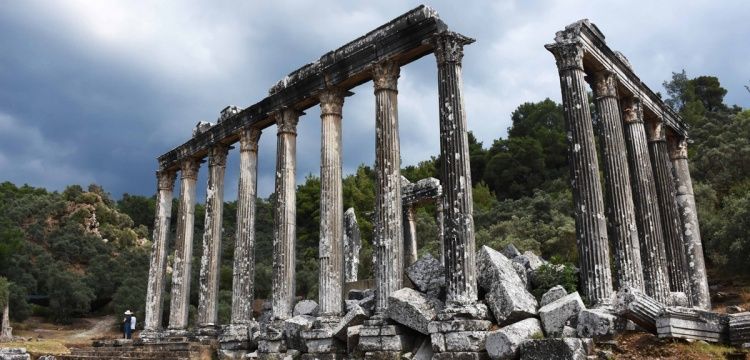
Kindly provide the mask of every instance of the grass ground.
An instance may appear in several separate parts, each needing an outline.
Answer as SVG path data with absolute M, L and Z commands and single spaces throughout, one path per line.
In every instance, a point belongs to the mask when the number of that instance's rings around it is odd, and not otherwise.
M 31 355 L 54 354 L 64 354 L 70 352 L 69 348 L 85 347 L 91 345 L 92 340 L 110 338 L 118 338 L 122 335 L 115 328 L 116 321 L 114 315 L 101 317 L 78 319 L 69 325 L 59 325 L 49 323 L 38 317 L 32 317 L 19 324 L 14 324 L 13 335 L 24 340 L 0 343 L 0 347 L 24 347 Z

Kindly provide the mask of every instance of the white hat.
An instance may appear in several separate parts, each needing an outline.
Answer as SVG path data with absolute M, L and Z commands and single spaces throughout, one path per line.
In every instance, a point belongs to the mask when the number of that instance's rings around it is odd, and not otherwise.
M 128 315 L 132 315 L 132 312 L 129 310 L 128 310 L 123 314 Z

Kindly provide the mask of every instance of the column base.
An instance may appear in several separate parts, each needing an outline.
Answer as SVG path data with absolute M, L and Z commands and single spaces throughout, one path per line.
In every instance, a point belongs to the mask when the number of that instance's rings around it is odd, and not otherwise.
M 139 335 L 139 339 L 144 343 L 157 343 L 163 341 L 164 336 L 166 332 L 163 330 L 142 330 Z
M 413 345 L 413 337 L 405 331 L 403 327 L 392 322 L 376 314 L 376 317 L 365 321 L 360 329 L 359 346 L 359 350 L 365 354 L 365 359 L 398 359 L 400 353 L 411 350 Z
M 438 314 L 436 321 L 429 322 L 428 329 L 434 354 L 433 359 L 466 359 L 470 360 L 479 359 L 489 359 L 485 344 L 486 336 L 492 324 L 489 320 L 489 313 L 485 304 L 478 303 L 465 305 L 450 305 Z
M 186 329 L 169 329 L 163 332 L 163 341 L 168 342 L 188 342 L 197 340 L 195 331 Z
M 245 354 L 257 349 L 258 345 L 256 336 L 254 336 L 258 329 L 258 325 L 255 321 L 242 324 L 231 324 L 223 328 L 219 337 L 219 343 L 220 351 L 224 354 L 225 358 L 233 359 L 234 358 L 240 359 Z
M 261 327 L 258 337 L 258 347 L 257 351 L 259 359 L 266 360 L 271 360 L 282 359 L 286 356 L 287 348 L 283 334 L 283 320 L 275 320 Z

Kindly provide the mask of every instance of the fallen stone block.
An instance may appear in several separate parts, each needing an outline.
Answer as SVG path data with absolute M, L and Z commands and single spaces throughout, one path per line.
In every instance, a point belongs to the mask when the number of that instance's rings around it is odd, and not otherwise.
M 27 353 L 26 348 L 0 348 L 0 359 L 7 360 L 29 360 L 31 356 Z
M 540 306 L 544 306 L 561 298 L 567 295 L 567 291 L 562 285 L 558 285 L 551 288 L 543 294 L 540 302 Z
M 375 293 L 374 289 L 353 289 L 348 291 L 347 298 L 349 300 L 361 300 L 370 296 L 373 296 Z
M 646 295 L 634 288 L 628 287 L 623 287 L 617 294 L 615 302 L 615 313 L 620 316 L 632 321 L 636 324 L 649 332 L 656 333 L 657 329 L 656 320 L 663 311 L 665 307 L 655 299 Z
M 485 344 L 487 332 L 485 331 L 460 331 L 456 332 L 444 333 L 445 345 L 446 352 L 481 352 L 485 351 Z
M 530 285 L 532 285 L 529 279 L 527 271 L 524 266 L 516 262 L 511 262 L 511 264 L 527 290 L 531 290 L 532 286 Z
M 420 346 L 415 352 L 412 360 L 431 360 L 434 354 L 431 342 L 429 337 L 422 341 Z
M 443 307 L 442 302 L 410 288 L 403 288 L 391 294 L 388 300 L 388 307 L 386 313 L 389 318 L 403 325 L 413 329 L 425 335 L 429 335 L 428 326 L 429 324 Z
M 589 356 L 594 355 L 594 345 L 592 339 L 564 338 L 557 339 L 538 339 L 526 340 L 521 344 L 520 349 L 521 360 L 548 360 L 552 359 L 579 360 L 587 360 Z
M 570 326 L 575 328 L 579 312 L 586 308 L 578 292 L 574 292 L 548 304 L 539 309 L 539 314 L 543 328 L 547 336 L 552 337 L 562 337 L 565 326 Z
M 316 301 L 310 300 L 301 300 L 294 306 L 293 315 L 295 316 L 299 315 L 303 315 L 316 316 L 318 311 L 318 305 Z
M 440 262 L 431 255 L 427 254 L 408 267 L 406 271 L 407 276 L 418 290 L 436 298 L 445 287 L 445 278 L 444 267 Z
M 577 335 L 583 338 L 608 339 L 617 333 L 618 317 L 604 310 L 598 309 L 584 309 L 579 313 L 577 323 Z
M 354 353 L 357 349 L 359 344 L 360 330 L 362 326 L 360 325 L 356 325 L 345 328 L 346 336 L 347 349 L 347 353 Z
M 501 252 L 505 257 L 509 259 L 513 259 L 518 256 L 522 255 L 520 251 L 512 244 L 509 244 L 505 246 Z
M 697 340 L 701 340 L 709 342 L 726 342 L 729 338 L 729 323 L 730 319 L 728 315 L 711 312 L 692 308 L 678 307 L 666 307 L 656 322 L 658 338 L 677 338 Z
M 497 321 L 501 325 L 516 322 L 536 315 L 537 302 L 533 295 L 529 293 L 510 260 L 500 253 L 484 245 L 479 251 L 477 257 L 478 284 L 486 291 L 486 302 L 492 311 Z
M 358 305 L 354 305 L 351 310 L 348 311 L 341 320 L 332 330 L 333 336 L 343 341 L 347 341 L 347 328 L 354 326 L 360 325 L 368 318 L 368 314 L 363 308 Z
M 519 347 L 524 341 L 536 337 L 543 337 L 540 321 L 534 318 L 530 318 L 488 333 L 486 339 L 486 350 L 492 360 L 502 359 L 517 359 L 519 356 Z
M 531 251 L 525 251 L 524 253 L 518 256 L 514 257 L 512 261 L 519 263 L 524 266 L 527 270 L 534 271 L 546 263 L 543 259 Z
M 743 312 L 729 315 L 729 335 L 732 345 L 737 346 L 741 346 L 746 343 L 750 343 L 750 312 Z
M 303 331 L 306 331 L 311 329 L 315 319 L 314 317 L 306 315 L 297 315 L 283 322 L 282 332 L 284 337 L 286 338 L 286 343 L 288 348 L 297 349 L 305 352 L 305 342 L 301 335 Z

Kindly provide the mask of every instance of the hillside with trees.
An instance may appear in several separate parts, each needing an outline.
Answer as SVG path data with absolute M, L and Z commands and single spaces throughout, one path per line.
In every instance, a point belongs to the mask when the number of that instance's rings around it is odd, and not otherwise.
M 155 202 L 154 198 L 127 194 L 115 202 L 100 186 L 92 185 L 86 190 L 75 184 L 61 193 L 3 182 L 0 186 L 0 275 L 8 279 L 13 320 L 20 321 L 34 313 L 58 322 L 94 313 L 119 313 L 132 308 L 142 320 Z M 577 256 L 562 105 L 547 99 L 539 102 L 522 104 L 512 114 L 507 136 L 485 145 L 469 134 L 477 244 L 499 248 L 512 243 L 522 250 L 532 250 L 557 263 L 576 264 Z M 750 179 L 750 111 L 723 103 L 726 92 L 714 76 L 690 78 L 682 71 L 664 84 L 667 91 L 665 99 L 689 124 L 691 139 L 689 154 L 707 262 L 713 276 L 750 273 Z M 310 174 L 297 188 L 297 295 L 309 298 L 317 298 L 320 179 Z M 375 175 L 371 167 L 362 164 L 355 173 L 344 178 L 344 207 L 355 207 L 362 233 L 360 278 L 372 276 L 372 222 L 375 194 Z M 273 208 L 274 196 L 257 199 L 256 250 L 256 298 L 267 298 L 271 292 Z M 222 322 L 227 322 L 230 314 L 233 251 L 237 202 L 226 202 L 225 207 L 219 315 Z M 420 253 L 439 254 L 434 205 L 418 208 L 417 219 Z M 401 173 L 412 182 L 429 176 L 438 177 L 441 158 L 433 157 L 413 166 L 405 167 Z M 205 207 L 197 204 L 195 214 L 194 257 L 200 258 Z M 197 306 L 198 273 L 200 261 L 194 260 L 191 290 L 191 316 Z M 172 250 L 177 217 L 173 216 L 170 244 Z M 168 317 L 169 297 L 166 293 L 164 314 Z

